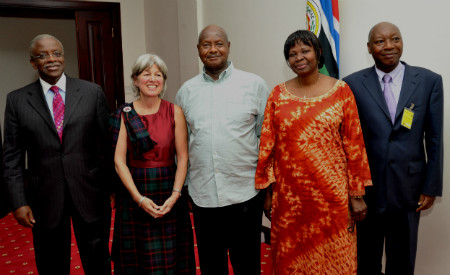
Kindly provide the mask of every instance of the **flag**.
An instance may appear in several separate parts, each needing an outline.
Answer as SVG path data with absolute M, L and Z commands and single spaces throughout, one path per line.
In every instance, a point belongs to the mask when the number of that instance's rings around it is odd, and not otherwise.
M 338 0 L 307 0 L 306 11 L 308 30 L 312 31 L 318 38 L 322 47 L 322 54 L 324 58 L 324 64 L 320 71 L 322 73 L 339 79 L 339 15 Z

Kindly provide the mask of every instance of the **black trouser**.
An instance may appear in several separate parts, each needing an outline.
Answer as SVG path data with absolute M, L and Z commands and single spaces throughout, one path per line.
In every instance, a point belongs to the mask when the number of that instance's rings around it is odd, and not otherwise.
M 264 192 L 260 192 L 258 195 L 245 202 L 229 206 L 214 208 L 208 208 L 200 207 L 194 204 L 193 210 L 201 273 L 203 275 L 228 275 L 228 257 L 227 252 L 229 252 L 231 264 L 235 275 L 252 275 L 261 274 L 261 263 L 260 259 L 261 237 L 262 211 Z
M 385 275 L 414 275 L 414 270 L 417 246 L 418 229 L 420 217 L 420 213 L 415 212 L 414 210 L 408 211 L 403 210 L 401 211 L 387 210 L 381 213 L 369 212 L 365 220 L 357 223 L 357 238 L 358 260 L 358 275 L 381 275 L 382 265 L 383 248 L 385 243 L 386 259 Z
M 111 217 L 111 212 L 105 211 L 105 215 L 100 219 L 91 223 L 86 223 L 78 213 L 70 197 L 70 195 L 66 194 L 66 202 L 63 216 L 57 226 L 53 228 L 46 228 L 40 224 L 38 220 L 33 228 L 33 238 L 36 262 L 39 275 L 52 275 L 56 274 L 61 275 L 70 274 L 71 240 L 71 229 L 70 218 L 72 217 L 73 228 L 75 235 L 84 271 L 86 275 L 111 275 L 111 266 L 109 252 L 109 245 Z

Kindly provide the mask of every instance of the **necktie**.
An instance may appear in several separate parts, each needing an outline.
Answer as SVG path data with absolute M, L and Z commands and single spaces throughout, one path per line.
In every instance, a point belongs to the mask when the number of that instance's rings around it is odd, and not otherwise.
M 57 130 L 61 143 L 62 143 L 63 124 L 65 107 L 64 102 L 59 92 L 59 88 L 57 86 L 53 86 L 49 89 L 54 92 L 53 105 L 53 111 L 55 126 Z
M 391 88 L 390 83 L 392 79 L 390 75 L 389 74 L 385 74 L 383 77 L 384 87 L 384 97 L 389 110 L 390 115 L 392 123 L 394 124 L 396 109 L 396 104 L 394 95 Z

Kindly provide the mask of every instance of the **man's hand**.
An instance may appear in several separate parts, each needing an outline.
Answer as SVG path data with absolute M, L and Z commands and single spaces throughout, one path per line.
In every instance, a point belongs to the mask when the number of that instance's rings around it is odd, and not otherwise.
M 36 222 L 33 216 L 31 208 L 28 205 L 17 208 L 14 212 L 13 211 L 14 216 L 18 222 L 20 224 L 23 226 L 32 228 Z
M 416 209 L 416 213 L 417 212 L 428 209 L 432 206 L 435 200 L 435 196 L 431 196 L 423 194 L 421 194 L 419 199 L 418 206 L 420 206 Z

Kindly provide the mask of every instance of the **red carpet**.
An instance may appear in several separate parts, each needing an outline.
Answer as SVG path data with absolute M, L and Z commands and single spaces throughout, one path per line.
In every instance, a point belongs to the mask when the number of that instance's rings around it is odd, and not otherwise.
M 35 263 L 31 229 L 20 226 L 16 221 L 11 213 L 0 220 L 0 274 L 3 275 L 12 274 L 17 275 L 38 274 Z M 72 235 L 72 248 L 71 275 L 84 275 L 84 273 L 78 253 L 78 249 L 73 234 Z M 262 275 L 268 275 L 271 271 L 270 246 L 266 244 L 262 243 L 261 250 L 261 261 Z M 197 264 L 197 275 L 201 274 L 198 265 L 197 248 L 195 243 L 196 260 Z M 230 274 L 233 274 L 231 266 L 230 264 Z M 113 229 L 111 225 L 111 234 Z

